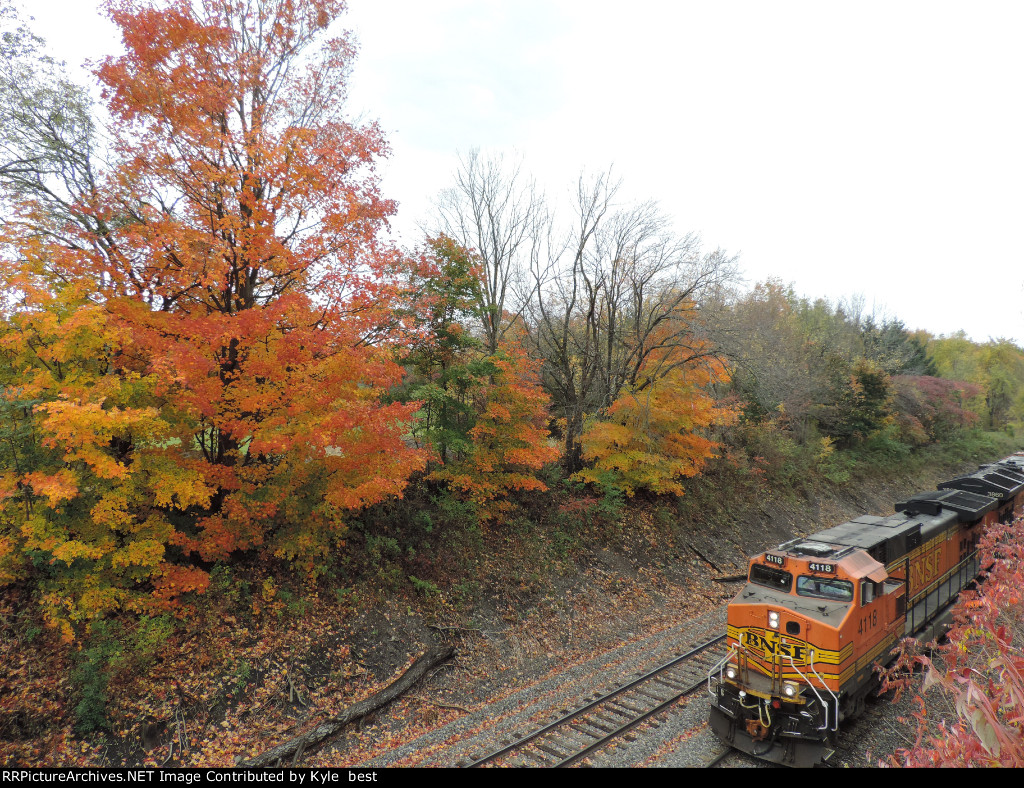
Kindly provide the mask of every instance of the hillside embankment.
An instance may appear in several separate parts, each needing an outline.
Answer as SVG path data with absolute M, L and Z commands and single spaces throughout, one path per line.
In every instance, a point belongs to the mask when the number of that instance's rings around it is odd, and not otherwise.
M 400 675 L 417 656 L 434 647 L 454 646 L 456 655 L 391 704 L 349 726 L 319 750 L 303 754 L 302 765 L 349 765 L 367 762 L 496 701 L 589 663 L 610 650 L 653 642 L 728 602 L 739 586 L 727 579 L 745 572 L 747 557 L 797 535 L 805 535 L 864 513 L 886 514 L 898 500 L 997 457 L 988 457 L 775 494 L 711 479 L 694 487 L 680 500 L 629 501 L 601 519 L 576 499 L 563 500 L 558 517 L 542 511 L 547 526 L 523 516 L 480 528 L 473 546 L 427 581 L 395 587 L 396 564 L 386 564 L 347 586 L 307 587 L 255 580 L 238 567 L 219 574 L 196 616 L 167 628 L 159 621 L 139 622 L 106 641 L 82 647 L 60 643 L 13 588 L 0 599 L 0 659 L 9 668 L 0 681 L 4 712 L 0 725 L 0 761 L 23 765 L 228 766 L 255 756 L 372 696 Z M 149 643 L 147 650 L 118 651 L 126 642 Z M 106 663 L 117 670 L 109 677 L 96 669 Z M 594 674 L 595 683 L 616 678 Z
M 484 595 L 460 623 L 429 626 L 416 615 L 382 618 L 380 612 L 364 611 L 358 631 L 377 630 L 377 646 L 364 640 L 365 653 L 382 675 L 390 673 L 425 647 L 444 641 L 457 646 L 459 657 L 448 669 L 440 670 L 417 690 L 415 701 L 402 700 L 360 729 L 352 729 L 309 760 L 313 764 L 359 764 L 438 726 L 534 683 L 544 682 L 600 653 L 671 630 L 729 601 L 739 585 L 715 580 L 745 572 L 747 557 L 793 537 L 808 534 L 865 513 L 881 515 L 893 512 L 893 503 L 960 473 L 976 469 L 977 460 L 857 480 L 844 486 L 820 488 L 797 495 L 731 499 L 725 494 L 707 506 L 690 506 L 691 518 L 668 522 L 662 509 L 652 506 L 628 507 L 613 538 L 601 544 L 580 545 L 571 564 L 545 576 L 536 589 L 524 589 L 518 599 Z M 489 570 L 496 573 L 516 571 L 496 558 Z

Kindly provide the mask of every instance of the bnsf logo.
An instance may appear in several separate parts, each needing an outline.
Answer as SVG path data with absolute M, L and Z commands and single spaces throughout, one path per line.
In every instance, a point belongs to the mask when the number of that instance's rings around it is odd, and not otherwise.
M 917 558 L 911 562 L 910 571 L 910 586 L 913 591 L 926 584 L 938 575 L 941 564 L 941 555 L 939 550 L 935 550 Z
M 786 641 L 784 644 L 776 633 L 760 632 L 748 630 L 741 635 L 741 641 L 749 649 L 762 652 L 764 659 L 773 660 L 775 656 L 780 655 L 787 663 L 791 657 L 795 664 L 806 664 L 807 647 L 804 643 Z

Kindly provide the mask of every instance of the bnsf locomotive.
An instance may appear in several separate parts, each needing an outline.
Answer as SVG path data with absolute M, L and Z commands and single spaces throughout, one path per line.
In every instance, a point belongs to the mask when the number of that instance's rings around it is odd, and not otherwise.
M 977 544 L 984 528 L 995 521 L 1008 522 L 1024 510 L 1024 455 L 1015 455 L 895 504 L 896 514 L 885 517 L 863 516 L 804 538 L 791 540 L 750 560 L 747 585 L 728 606 L 728 653 L 708 677 L 713 699 L 709 725 L 729 745 L 766 760 L 798 767 L 820 763 L 833 745 L 841 722 L 856 715 L 880 680 L 873 664 L 890 662 L 892 648 L 902 637 L 934 638 L 948 625 L 957 595 L 980 574 Z

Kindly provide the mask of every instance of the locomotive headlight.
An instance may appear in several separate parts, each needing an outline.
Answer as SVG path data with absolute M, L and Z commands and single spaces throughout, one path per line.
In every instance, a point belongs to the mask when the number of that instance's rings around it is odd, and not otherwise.
M 783 694 L 788 698 L 794 698 L 797 694 L 797 688 L 795 684 L 786 683 L 783 687 Z
M 728 679 L 733 680 L 737 678 L 737 672 L 736 668 L 731 665 L 725 669 L 725 674 Z
M 769 611 L 768 616 L 768 622 L 770 627 L 774 629 L 778 629 L 780 621 L 778 612 L 773 611 Z

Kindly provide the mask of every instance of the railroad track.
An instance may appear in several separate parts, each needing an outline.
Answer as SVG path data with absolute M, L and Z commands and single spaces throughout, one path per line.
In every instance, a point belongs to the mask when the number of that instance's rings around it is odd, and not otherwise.
M 718 753 L 702 764 L 700 768 L 714 768 L 720 766 L 734 751 L 732 748 L 726 747 L 716 752 Z
M 709 670 L 723 657 L 714 647 L 726 640 L 723 635 L 700 645 L 624 685 L 591 701 L 503 748 L 467 765 L 471 767 L 511 765 L 529 765 L 551 767 L 564 767 L 572 765 L 606 747 L 649 719 L 667 710 L 680 700 L 704 688 Z

